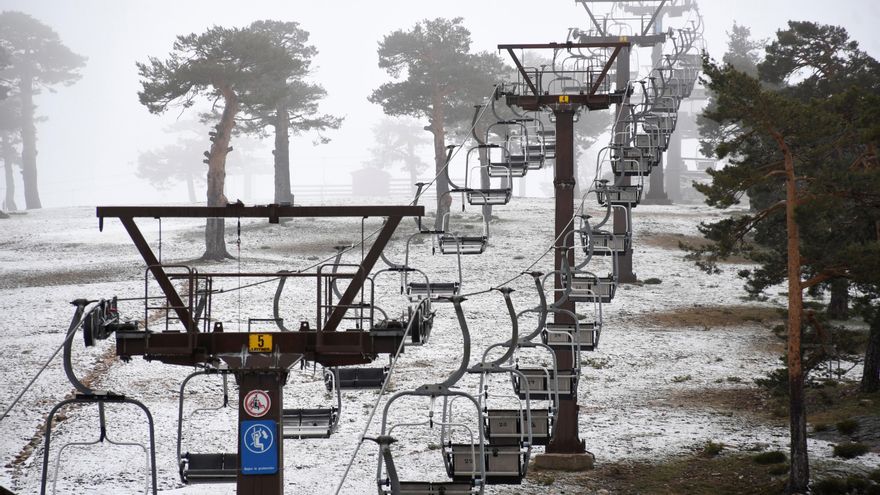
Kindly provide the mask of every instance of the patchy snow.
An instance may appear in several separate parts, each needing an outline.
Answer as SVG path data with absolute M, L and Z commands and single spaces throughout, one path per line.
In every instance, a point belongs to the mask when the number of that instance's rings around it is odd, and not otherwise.
M 696 224 L 724 214 L 702 206 L 640 206 L 634 210 L 635 270 L 640 279 L 660 278 L 661 285 L 622 286 L 613 302 L 604 306 L 605 325 L 599 350 L 582 355 L 580 435 L 599 463 L 623 460 L 650 460 L 690 452 L 710 439 L 743 451 L 759 444 L 786 449 L 787 427 L 681 397 L 708 389 L 743 389 L 778 364 L 778 341 L 762 322 L 719 328 L 663 326 L 641 316 L 700 306 L 743 305 L 741 283 L 732 268 L 710 278 L 682 258 L 682 251 L 647 246 L 639 240 L 658 234 L 697 235 Z M 101 234 L 91 208 L 39 210 L 3 221 L 0 245 L 0 374 L 0 409 L 4 409 L 61 343 L 73 309 L 68 302 L 76 298 L 140 297 L 144 291 L 144 266 L 123 228 L 109 218 Z M 332 245 L 360 240 L 361 219 L 297 220 L 276 225 L 256 220 L 241 221 L 241 261 L 199 266 L 200 271 L 271 271 L 300 269 L 333 255 Z M 135 359 L 128 363 L 116 361 L 98 377 L 97 388 L 118 391 L 145 403 L 155 418 L 159 488 L 164 494 L 234 493 L 234 485 L 182 485 L 177 474 L 176 452 L 178 389 L 189 369 Z M 552 240 L 552 201 L 517 197 L 510 205 L 496 208 L 487 253 L 462 258 L 464 293 L 482 291 L 518 275 L 546 251 Z M 0 426 L 0 484 L 20 493 L 38 492 L 43 451 L 40 427 L 51 407 L 72 391 L 62 372 L 59 355 Z M 294 493 L 333 493 L 377 398 L 377 391 L 345 392 L 339 430 L 330 439 L 284 441 L 285 484 Z M 58 491 L 64 493 L 133 493 L 144 490 L 145 454 L 139 447 L 104 444 L 66 448 L 59 468 Z M 462 339 L 450 305 L 437 305 L 437 316 L 429 345 L 408 348 L 401 357 L 369 432 L 377 434 L 384 404 L 390 394 L 440 379 L 458 365 Z M 199 452 L 235 450 L 235 408 L 192 412 L 221 405 L 220 378 L 211 376 L 194 380 L 186 396 L 183 451 Z M 395 457 L 402 479 L 446 479 L 438 445 L 439 427 L 396 429 Z M 473 296 L 464 303 L 473 339 L 472 364 L 488 345 L 508 338 L 511 324 L 499 293 L 491 292 Z M 227 331 L 247 328 L 247 318 L 270 318 L 275 282 L 216 296 L 213 317 L 223 321 Z M 162 226 L 163 260 L 180 264 L 201 255 L 201 222 L 165 219 Z M 320 371 L 297 369 L 292 372 L 284 397 L 285 407 L 316 407 L 336 401 L 325 389 Z M 67 409 L 66 418 L 53 431 L 52 459 L 64 442 L 92 442 L 97 436 L 97 414 L 93 405 Z M 148 437 L 142 413 L 132 406 L 108 406 L 109 438 L 117 442 L 144 442 Z M 413 241 L 409 262 L 440 282 L 457 280 L 455 256 L 432 255 L 431 242 Z M 314 282 L 289 280 L 282 301 L 285 323 L 314 318 Z M 356 457 L 342 493 L 365 493 L 375 491 L 376 446 L 367 442 Z M 396 275 L 385 275 L 376 280 L 376 303 L 394 313 L 405 307 Z M 426 422 L 428 399 L 406 399 L 391 410 L 392 422 Z M 74 366 L 84 375 L 106 357 L 112 341 L 84 350 L 77 335 Z M 535 306 L 537 299 L 530 276 L 512 281 L 517 310 Z M 414 231 L 413 223 L 405 220 L 387 251 L 390 260 L 403 261 L 406 237 Z M 525 482 L 521 487 L 490 486 L 486 493 L 547 493 L 548 487 Z M 158 246 L 158 222 L 144 219 L 139 224 L 155 250 Z M 476 209 L 470 209 L 452 223 L 477 232 Z M 142 302 L 121 302 L 121 314 L 143 319 Z M 12 461 L 34 437 L 41 443 L 22 463 Z M 828 442 L 810 440 L 812 456 L 830 456 Z M 230 253 L 237 254 L 235 221 L 227 222 Z M 880 455 L 871 454 L 846 462 L 876 466 Z M 460 389 L 476 392 L 476 377 L 465 376 Z M 241 283 L 235 278 L 220 281 L 214 288 L 234 289 Z M 458 419 L 475 424 L 475 414 L 461 407 Z M 534 269 L 550 272 L 553 259 L 545 257 Z M 380 219 L 366 220 L 367 233 L 380 226 Z M 522 352 L 521 362 L 544 359 Z M 343 262 L 356 262 L 360 252 L 344 256 Z M 230 379 L 230 395 L 234 405 L 238 392 Z M 528 331 L 533 320 L 523 319 L 521 328 Z

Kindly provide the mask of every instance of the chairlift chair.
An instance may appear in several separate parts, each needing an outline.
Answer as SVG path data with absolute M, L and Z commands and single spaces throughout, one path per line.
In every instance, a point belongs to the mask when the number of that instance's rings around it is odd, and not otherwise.
M 599 204 L 605 206 L 609 204 L 613 206 L 618 205 L 633 207 L 639 204 L 641 200 L 643 187 L 642 184 L 620 185 L 609 184 L 607 180 L 596 181 L 595 189 Z
M 184 402 L 186 386 L 193 378 L 209 375 L 220 375 L 223 381 L 223 393 L 221 405 L 213 409 L 221 409 L 229 405 L 228 379 L 227 375 L 231 370 L 211 367 L 191 373 L 182 381 L 179 392 L 177 444 L 177 456 L 180 479 L 184 484 L 236 482 L 239 469 L 239 460 L 238 453 L 232 452 L 210 453 L 183 451 L 182 446 L 183 442 Z
M 403 272 L 406 292 L 410 302 L 415 303 L 419 302 L 424 299 L 428 299 L 434 302 L 442 302 L 447 301 L 452 297 L 457 296 L 460 292 L 462 284 L 462 269 L 460 253 L 456 256 L 458 280 L 451 282 L 432 282 L 425 272 L 417 271 L 425 281 L 410 281 L 410 274 L 416 270 L 408 270 Z M 409 266 L 409 259 L 412 241 L 416 236 L 425 235 L 433 236 L 446 234 L 442 230 L 440 231 L 420 231 L 415 233 L 408 238 L 406 245 L 404 266 Z
M 453 305 L 460 324 L 464 344 L 461 361 L 457 369 L 441 383 L 422 385 L 414 390 L 397 392 L 386 402 L 383 412 L 380 437 L 373 439 L 381 447 L 377 471 L 377 484 L 380 494 L 402 494 L 415 495 L 454 494 L 469 495 L 482 494 L 485 484 L 487 464 L 481 460 L 486 456 L 484 433 L 482 425 L 478 424 L 473 428 L 464 423 L 449 422 L 446 407 L 450 404 L 449 398 L 460 397 L 473 404 L 476 415 L 480 416 L 479 401 L 471 395 L 451 388 L 465 375 L 470 356 L 470 337 L 461 306 L 462 297 L 454 296 L 449 300 Z M 435 425 L 441 426 L 441 437 L 443 460 L 449 471 L 451 462 L 456 467 L 451 470 L 452 481 L 400 480 L 390 446 L 398 440 L 390 436 L 397 428 Z M 431 403 L 428 421 L 420 422 L 390 424 L 388 411 L 403 397 L 428 397 Z M 453 452 L 450 432 L 453 428 L 466 430 L 470 439 L 466 451 L 457 449 Z M 437 398 L 444 398 L 443 419 L 438 423 L 434 418 L 434 403 Z
M 489 177 L 498 178 L 514 177 L 520 178 L 525 176 L 529 169 L 528 132 L 524 123 L 514 120 L 503 120 L 490 124 L 487 128 L 485 142 L 490 145 L 495 144 L 500 152 L 490 149 L 490 161 L 488 171 Z
M 482 254 L 485 250 L 488 244 L 488 218 L 483 214 L 483 230 L 482 234 L 476 235 L 464 235 L 458 232 L 451 232 L 449 226 L 451 214 L 448 212 L 444 214 L 443 229 L 443 233 L 438 235 L 438 242 L 441 253 L 444 254 L 469 255 Z
M 74 300 L 71 304 L 75 306 L 74 316 L 66 333 L 63 348 L 63 368 L 68 379 L 77 391 L 73 398 L 63 400 L 54 406 L 48 414 L 44 428 L 45 435 L 40 486 L 40 495 L 46 495 L 52 429 L 56 415 L 61 409 L 73 404 L 94 404 L 98 405 L 99 436 L 96 440 L 88 442 L 70 442 L 61 446 L 55 457 L 52 491 L 54 494 L 59 474 L 62 455 L 66 448 L 74 446 L 90 446 L 105 442 L 110 445 L 139 447 L 145 454 L 148 476 L 145 482 L 144 493 L 157 494 L 154 421 L 149 409 L 141 402 L 110 391 L 98 391 L 86 386 L 75 374 L 72 365 L 72 348 L 74 337 L 78 329 L 83 329 L 85 347 L 93 346 L 96 340 L 106 340 L 113 332 L 137 329 L 136 323 L 120 322 L 116 297 L 109 300 L 91 301 L 83 299 Z M 108 436 L 107 423 L 105 409 L 107 404 L 128 404 L 137 407 L 145 414 L 148 430 L 149 446 L 140 443 L 115 441 Z
M 427 298 L 418 300 L 416 305 L 407 297 L 408 305 L 397 318 L 391 318 L 383 311 L 384 318 L 376 322 L 371 329 L 371 335 L 384 336 L 390 334 L 404 336 L 409 328 L 410 340 L 403 345 L 423 345 L 428 341 L 433 324 L 434 313 L 431 309 L 431 300 Z M 417 273 L 423 276 L 427 284 L 428 279 L 426 274 L 418 269 L 401 264 L 392 263 L 382 253 L 381 257 L 388 267 L 373 273 L 374 285 L 383 273 L 399 273 L 399 293 L 403 295 L 409 273 Z
M 336 388 L 343 390 L 354 390 L 381 389 L 388 375 L 389 367 L 355 367 L 342 367 L 324 368 L 324 378 L 326 389 L 331 392 Z
M 498 144 L 476 145 L 468 150 L 466 158 L 465 179 L 464 187 L 460 187 L 450 180 L 451 193 L 462 193 L 470 205 L 504 205 L 510 201 L 512 194 L 512 176 L 511 171 L 508 167 L 507 185 L 502 184 L 498 187 L 491 187 L 492 175 L 488 173 L 491 166 L 493 149 L 497 154 L 502 151 Z M 474 187 L 475 181 L 470 176 L 475 170 L 481 173 L 485 171 L 490 182 L 486 187 Z M 471 166 L 472 155 L 473 151 L 485 151 L 488 163 Z
M 282 413 L 282 435 L 284 439 L 316 439 L 329 438 L 337 429 L 342 408 L 341 390 L 339 386 L 335 387 L 336 405 L 323 408 L 283 408 Z

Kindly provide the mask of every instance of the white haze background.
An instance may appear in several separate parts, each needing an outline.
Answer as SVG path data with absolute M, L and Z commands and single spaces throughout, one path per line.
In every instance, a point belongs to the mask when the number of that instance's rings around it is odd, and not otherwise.
M 338 1 L 334 2 L 161 0 L 146 2 L 107 0 L 1 0 L 0 10 L 19 10 L 54 28 L 68 48 L 89 58 L 79 83 L 37 96 L 38 115 L 49 117 L 38 125 L 38 164 L 40 191 L 44 206 L 179 202 L 187 200 L 184 186 L 160 192 L 134 175 L 138 154 L 177 140 L 164 129 L 180 115 L 173 110 L 162 116 L 151 115 L 137 102 L 138 78 L 134 61 L 146 61 L 149 56 L 166 57 L 176 35 L 203 31 L 212 25 L 244 26 L 260 18 L 299 22 L 318 49 L 313 79 L 328 90 L 320 111 L 347 117 L 341 129 L 326 134 L 333 142 L 315 147 L 312 135 L 292 138 L 290 159 L 295 184 L 350 183 L 350 172 L 361 167 L 371 145 L 371 127 L 383 116 L 380 108 L 366 101 L 370 92 L 388 78 L 377 66 L 377 42 L 393 29 L 408 28 L 423 18 L 463 16 L 472 34 L 474 50 L 494 50 L 497 44 L 564 41 L 568 27 L 587 27 L 588 19 L 583 9 L 572 0 L 531 1 L 517 0 L 495 1 Z M 880 3 L 868 0 L 844 0 L 834 3 L 815 0 L 741 1 L 703 0 L 700 5 L 707 26 L 705 37 L 710 54 L 718 59 L 725 50 L 728 31 L 735 20 L 750 27 L 755 38 L 769 38 L 790 19 L 807 20 L 844 26 L 869 54 L 880 55 L 876 24 L 880 16 Z M 252 202 L 271 200 L 271 137 L 256 158 L 265 161 L 258 166 L 267 172 L 254 178 Z M 242 176 L 231 175 L 226 185 L 229 199 L 244 197 Z M 646 64 L 650 54 L 642 49 L 638 60 Z M 18 204 L 23 207 L 21 183 L 17 187 Z M 431 163 L 430 148 L 426 148 L 425 162 Z M 529 187 L 529 194 L 538 193 L 538 187 Z M 682 23 L 674 18 L 669 26 Z M 403 178 L 401 170 L 392 171 Z

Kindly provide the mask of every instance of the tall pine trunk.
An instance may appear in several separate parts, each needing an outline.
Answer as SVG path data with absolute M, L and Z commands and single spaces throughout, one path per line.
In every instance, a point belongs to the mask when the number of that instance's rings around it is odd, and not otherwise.
M 287 203 L 292 203 L 293 199 L 291 188 L 291 182 L 289 152 L 289 111 L 285 104 L 279 104 L 276 110 L 276 119 L 274 125 L 275 140 L 274 159 L 274 201 L 276 204 Z
M 831 296 L 827 311 L 829 318 L 837 320 L 845 320 L 849 318 L 849 293 L 848 295 L 849 284 L 848 280 L 843 278 L 839 278 L 831 280 L 830 287 Z
M 20 93 L 21 111 L 22 172 L 26 209 L 41 209 L 41 202 L 39 196 L 37 179 L 36 148 L 36 130 L 34 120 L 33 87 L 33 81 L 29 74 L 25 73 L 22 77 L 19 86 Z
M 863 374 L 860 388 L 862 392 L 871 393 L 880 391 L 880 309 L 875 309 L 869 321 L 870 329 L 865 358 Z
M 193 204 L 197 201 L 194 183 L 194 178 L 191 173 L 187 173 L 185 181 L 186 181 L 188 197 L 191 204 Z
M 2 208 L 6 211 L 17 211 L 17 206 L 15 202 L 15 192 L 14 169 L 14 164 L 18 161 L 16 156 L 17 152 L 11 144 L 9 135 L 4 135 L 2 139 L 2 157 L 4 161 L 5 181 L 5 195 Z
M 438 231 L 442 229 L 444 216 L 450 211 L 452 198 L 449 192 L 449 185 L 447 179 L 447 175 L 444 170 L 446 163 L 445 125 L 442 98 L 439 94 L 435 94 L 432 99 L 432 115 L 430 129 L 433 135 L 433 139 L 435 158 L 436 190 L 436 194 L 437 208 L 434 228 Z
M 478 148 L 478 153 L 480 165 L 480 187 L 483 189 L 489 189 L 491 184 L 489 173 L 490 160 L 489 151 L 487 148 Z M 492 205 L 488 204 L 482 206 L 482 214 L 487 220 L 491 220 L 492 210 Z M 478 144 L 486 144 L 481 142 Z
M 224 192 L 225 180 L 225 165 L 235 117 L 239 107 L 238 98 L 229 86 L 219 88 L 224 98 L 224 108 L 220 121 L 216 127 L 217 133 L 209 151 L 207 183 L 207 206 L 226 206 L 228 202 Z M 221 261 L 232 256 L 227 252 L 225 241 L 225 222 L 223 218 L 208 218 L 206 224 L 205 236 L 206 244 L 206 250 L 202 258 L 206 260 L 214 260 Z
M 787 492 L 793 494 L 807 493 L 809 480 L 809 465 L 807 447 L 806 422 L 806 414 L 804 396 L 804 377 L 801 352 L 802 318 L 803 309 L 799 231 L 796 218 L 797 196 L 797 185 L 792 154 L 783 137 L 777 134 L 775 138 L 783 152 L 786 176 L 786 210 L 788 297 L 788 337 L 787 356 L 789 387 L 790 429 L 790 448 L 791 466 Z

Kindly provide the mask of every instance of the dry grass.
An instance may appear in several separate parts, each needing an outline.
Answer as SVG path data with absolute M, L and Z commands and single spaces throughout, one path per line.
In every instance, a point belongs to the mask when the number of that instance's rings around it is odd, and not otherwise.
M 769 413 L 772 398 L 764 391 L 755 387 L 738 386 L 738 387 L 705 388 L 697 389 L 672 389 L 665 392 L 662 401 L 652 401 L 652 405 L 663 405 L 670 407 L 696 409 L 708 409 L 729 412 L 739 415 L 747 414 L 763 416 L 769 419 L 777 419 Z
M 124 269 L 120 266 L 103 266 L 96 267 L 73 269 L 54 272 L 16 272 L 5 274 L 0 280 L 0 289 L 10 289 L 30 287 L 46 287 L 66 285 L 84 285 L 103 282 L 129 280 L 133 275 L 132 271 Z
M 670 311 L 649 313 L 634 316 L 627 319 L 626 323 L 644 324 L 652 326 L 671 327 L 692 327 L 705 328 L 741 326 L 745 323 L 768 323 L 781 321 L 781 314 L 779 309 L 761 306 L 744 306 L 713 306 L 682 308 Z
M 601 489 L 601 493 L 618 494 L 671 494 L 716 495 L 731 494 L 744 495 L 775 494 L 782 493 L 786 476 L 769 474 L 773 467 L 756 464 L 748 455 L 721 455 L 709 458 L 698 455 L 673 459 L 658 463 L 611 463 L 599 465 L 596 470 L 577 476 L 571 485 L 574 493 L 596 493 Z M 530 470 L 528 478 L 532 479 L 541 472 Z
M 649 234 L 639 237 L 639 242 L 646 245 L 662 249 L 673 250 L 681 250 L 680 244 L 683 244 L 695 247 L 704 247 L 710 242 L 699 236 L 680 234 Z M 732 264 L 752 264 L 755 263 L 743 257 L 736 256 L 725 260 L 720 261 L 721 263 Z

